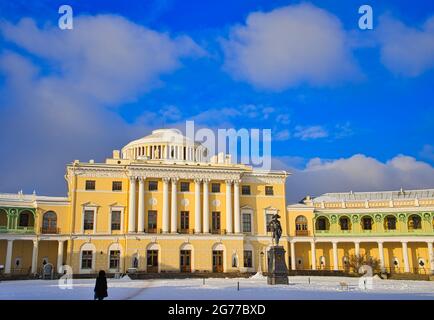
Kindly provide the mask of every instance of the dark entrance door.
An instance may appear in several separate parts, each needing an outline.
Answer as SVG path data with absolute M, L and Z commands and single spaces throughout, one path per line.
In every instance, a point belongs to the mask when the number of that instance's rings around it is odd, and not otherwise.
M 181 250 L 180 253 L 180 271 L 183 272 L 191 272 L 191 251 L 189 250 Z
M 219 273 L 223 272 L 223 251 L 218 250 L 214 250 L 213 253 L 213 272 L 217 272 Z
M 147 250 L 147 272 L 154 273 L 158 272 L 158 250 Z

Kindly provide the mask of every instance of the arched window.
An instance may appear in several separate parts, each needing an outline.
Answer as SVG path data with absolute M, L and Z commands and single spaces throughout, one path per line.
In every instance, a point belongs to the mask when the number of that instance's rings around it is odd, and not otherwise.
M 6 210 L 2 209 L 0 209 L 0 228 L 4 228 L 3 229 L 7 228 L 7 225 L 8 219 Z
M 306 217 L 302 215 L 299 215 L 295 220 L 296 235 L 308 235 L 308 226 L 307 222 L 308 222 Z
M 384 226 L 385 230 L 396 230 L 396 217 L 394 216 L 386 216 L 384 223 Z
M 329 222 L 327 218 L 323 217 L 318 217 L 316 221 L 316 230 L 322 231 L 329 230 Z
M 19 221 L 18 226 L 21 227 L 33 227 L 34 225 L 34 219 L 33 214 L 32 212 L 28 210 L 23 210 L 19 215 Z
M 415 230 L 420 229 L 422 228 L 421 217 L 418 215 L 411 215 L 408 220 L 408 229 L 411 230 Z
M 42 229 L 42 233 L 57 233 L 57 216 L 55 212 L 51 211 L 47 211 L 43 216 Z
M 363 217 L 361 221 L 363 231 L 364 230 L 372 230 L 373 219 L 371 217 L 367 216 L 366 216 L 364 217 Z
M 345 217 L 340 217 L 339 222 L 341 230 L 348 231 L 346 230 L 351 230 L 351 225 L 350 220 L 349 218 L 344 216 Z

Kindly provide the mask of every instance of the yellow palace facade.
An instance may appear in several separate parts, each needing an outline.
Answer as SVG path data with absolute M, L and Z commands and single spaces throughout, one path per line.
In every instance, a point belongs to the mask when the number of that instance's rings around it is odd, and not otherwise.
M 280 214 L 283 231 L 281 241 L 286 251 L 286 260 L 291 270 L 344 270 L 348 268 L 348 257 L 353 254 L 363 254 L 379 257 L 384 268 L 397 272 L 432 273 L 434 269 L 433 250 L 434 190 L 424 190 L 369 193 L 326 194 L 316 198 L 307 198 L 301 203 L 287 206 L 285 199 L 285 183 L 289 173 L 282 171 L 259 171 L 245 165 L 232 163 L 228 155 L 220 155 L 208 158 L 206 148 L 182 135 L 180 131 L 173 129 L 160 129 L 145 137 L 131 142 L 122 149 L 113 151 L 113 156 L 102 163 L 75 161 L 67 166 L 65 176 L 68 188 L 67 197 L 49 197 L 32 194 L 0 194 L 0 271 L 7 275 L 40 273 L 44 265 L 51 264 L 57 273 L 65 265 L 70 266 L 74 274 L 93 274 L 102 269 L 110 273 L 123 272 L 204 272 L 225 273 L 254 272 L 266 269 L 267 250 L 272 245 L 267 223 L 275 213 Z

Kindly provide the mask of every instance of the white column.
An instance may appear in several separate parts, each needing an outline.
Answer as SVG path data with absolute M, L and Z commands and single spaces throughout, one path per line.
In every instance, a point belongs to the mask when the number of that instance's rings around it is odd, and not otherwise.
M 408 249 L 407 242 L 402 242 L 402 247 L 404 263 L 404 270 L 406 273 L 410 272 L 409 262 L 408 255 Z
M 291 263 L 291 268 L 292 270 L 296 270 L 296 264 L 295 253 L 296 255 L 295 250 L 295 242 L 291 241 L 290 244 Z
M 178 178 L 172 178 L 171 181 L 172 188 L 171 199 L 171 229 L 170 227 L 171 233 L 177 233 L 177 182 Z
M 145 228 L 145 178 L 140 176 L 139 181 L 139 189 L 138 198 L 139 196 L 138 203 L 138 227 L 137 231 L 143 233 Z
M 226 229 L 227 233 L 233 233 L 232 220 L 232 196 L 231 187 L 232 181 L 230 180 L 226 180 Z
M 312 270 L 316 270 L 316 249 L 315 242 L 313 241 L 311 241 L 311 254 L 312 266 Z
M 202 230 L 201 225 L 201 207 L 200 190 L 201 180 L 199 179 L 195 179 L 195 223 L 194 230 L 195 228 L 195 233 L 201 233 Z
M 236 180 L 234 182 L 234 223 L 235 233 L 240 233 L 241 231 L 240 224 L 240 214 L 239 195 L 239 182 L 240 181 Z
M 63 265 L 63 258 L 64 244 L 64 240 L 59 240 L 58 242 L 58 246 L 57 263 L 57 273 L 60 273 L 60 271 Z
M 130 177 L 130 184 L 129 205 L 128 226 L 128 232 L 130 233 L 135 232 L 135 221 L 136 201 L 136 178 L 134 177 Z
M 430 240 L 430 242 L 427 242 L 428 248 L 428 255 L 430 264 L 430 268 L 431 274 L 434 274 L 434 257 L 433 248 L 433 244 Z
M 208 233 L 210 232 L 209 223 L 209 189 L 208 191 L 209 185 L 209 179 L 204 179 L 203 182 L 203 233 Z
M 13 247 L 13 241 L 15 240 L 7 240 L 7 247 L 6 256 L 5 269 L 5 273 L 8 274 L 11 272 L 12 257 Z
M 356 256 L 360 255 L 360 244 L 359 242 L 355 242 L 355 254 Z
M 163 178 L 163 208 L 162 225 L 163 223 L 162 229 L 163 233 L 168 233 L 169 231 L 169 182 L 170 178 Z
M 33 240 L 32 260 L 31 265 L 31 272 L 32 274 L 36 274 L 37 272 L 38 252 L 38 240 Z
M 378 244 L 379 255 L 380 263 L 380 268 L 385 268 L 384 254 L 383 243 L 384 242 L 379 241 Z
M 338 257 L 337 246 L 337 242 L 332 242 L 333 248 L 333 268 L 336 272 L 338 269 Z

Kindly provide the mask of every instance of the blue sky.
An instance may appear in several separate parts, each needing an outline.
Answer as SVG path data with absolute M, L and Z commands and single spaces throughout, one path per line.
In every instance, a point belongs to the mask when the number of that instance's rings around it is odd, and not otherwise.
M 63 1 L 41 1 L 37 3 L 0 1 L 0 105 L 1 129 L 0 192 L 24 191 L 60 195 L 65 194 L 64 165 L 75 159 L 101 161 L 130 140 L 146 135 L 153 129 L 164 126 L 182 127 L 185 120 L 193 119 L 200 125 L 216 128 L 271 128 L 273 135 L 272 151 L 276 167 L 294 172 L 288 180 L 288 201 L 296 201 L 306 194 L 316 195 L 326 191 L 373 190 L 434 187 L 434 4 L 424 1 L 372 1 L 374 30 L 358 29 L 359 7 L 364 1 L 103 1 L 68 1 L 74 11 L 74 29 L 62 31 L 57 28 L 58 10 Z

